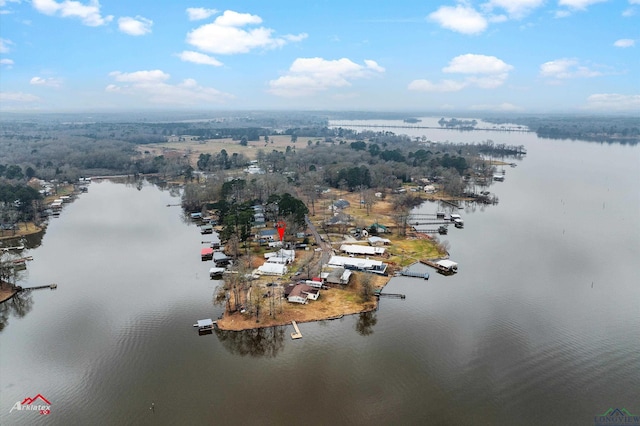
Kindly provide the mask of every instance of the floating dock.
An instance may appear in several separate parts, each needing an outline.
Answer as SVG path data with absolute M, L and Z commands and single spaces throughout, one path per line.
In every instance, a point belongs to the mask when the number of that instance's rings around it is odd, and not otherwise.
M 418 278 L 422 278 L 428 281 L 429 277 L 429 273 L 425 272 L 418 272 L 412 271 L 407 268 L 405 268 L 400 271 L 400 275 L 405 276 Z
M 291 338 L 294 339 L 298 339 L 302 338 L 302 335 L 295 321 L 292 321 L 292 325 L 295 331 L 291 333 Z

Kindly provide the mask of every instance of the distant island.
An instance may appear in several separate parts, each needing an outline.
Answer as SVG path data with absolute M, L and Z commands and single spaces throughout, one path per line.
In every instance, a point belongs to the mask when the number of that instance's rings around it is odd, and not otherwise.
M 406 123 L 410 123 L 414 124 L 423 121 L 417 118 L 405 118 L 403 121 Z

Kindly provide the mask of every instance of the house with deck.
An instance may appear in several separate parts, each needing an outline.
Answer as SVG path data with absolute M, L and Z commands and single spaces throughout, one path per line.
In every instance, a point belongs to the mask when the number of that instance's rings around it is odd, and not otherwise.
M 308 300 L 315 300 L 319 297 L 320 289 L 311 286 L 307 284 L 301 284 L 297 284 L 291 289 L 287 298 L 288 302 L 305 304 L 308 303 Z

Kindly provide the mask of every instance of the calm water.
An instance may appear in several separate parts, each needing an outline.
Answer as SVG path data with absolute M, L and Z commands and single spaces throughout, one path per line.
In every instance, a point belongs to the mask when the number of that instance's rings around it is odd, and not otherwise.
M 431 140 L 476 141 L 489 140 L 527 146 L 528 156 L 489 189 L 501 199 L 499 205 L 462 211 L 466 228 L 449 230 L 450 256 L 461 265 L 458 275 L 447 277 L 432 273 L 429 281 L 395 277 L 386 289 L 408 295 L 405 300 L 383 299 L 377 313 L 332 321 L 299 325 L 304 339 L 291 341 L 289 328 L 198 336 L 192 326 L 196 319 L 216 317 L 221 311 L 211 303 L 216 282 L 207 279 L 209 265 L 198 258 L 203 236 L 183 219 L 175 197 L 147 183 L 141 187 L 98 181 L 50 223 L 39 247 L 24 253 L 33 256 L 23 286 L 59 283 L 57 291 L 37 290 L 13 308 L 0 335 L 0 423 L 4 425 L 45 424 L 67 425 L 224 424 L 320 424 L 593 425 L 593 417 L 615 406 L 640 414 L 640 289 L 637 270 L 640 250 L 640 148 L 580 142 L 542 140 L 531 134 L 422 130 Z M 15 402 L 40 394 L 51 402 L 51 415 L 10 411 Z M 420 209 L 431 214 L 438 206 L 427 203 Z

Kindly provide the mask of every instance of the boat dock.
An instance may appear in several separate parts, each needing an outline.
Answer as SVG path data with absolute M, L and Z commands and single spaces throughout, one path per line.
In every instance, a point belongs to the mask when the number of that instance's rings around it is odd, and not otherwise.
M 48 288 L 54 290 L 52 289 L 57 289 L 57 284 L 53 283 L 52 284 L 39 286 L 21 288 L 22 291 L 31 290 L 46 289 Z
M 297 325 L 296 321 L 293 321 L 292 319 L 292 325 L 295 331 L 291 333 L 291 338 L 295 340 L 295 339 L 299 339 L 302 338 L 302 335 Z
M 374 296 L 379 297 L 385 297 L 396 298 L 405 299 L 407 295 L 395 293 L 384 293 L 380 290 L 382 289 L 379 289 L 375 291 Z
M 445 259 L 437 260 L 435 261 L 427 259 L 424 259 L 419 261 L 421 263 L 434 268 L 439 272 L 443 274 L 452 274 L 457 272 L 458 263 Z
M 400 275 L 404 276 L 420 278 L 427 280 L 429 279 L 429 274 L 426 272 L 418 272 L 409 270 L 409 268 L 404 268 L 400 271 Z

